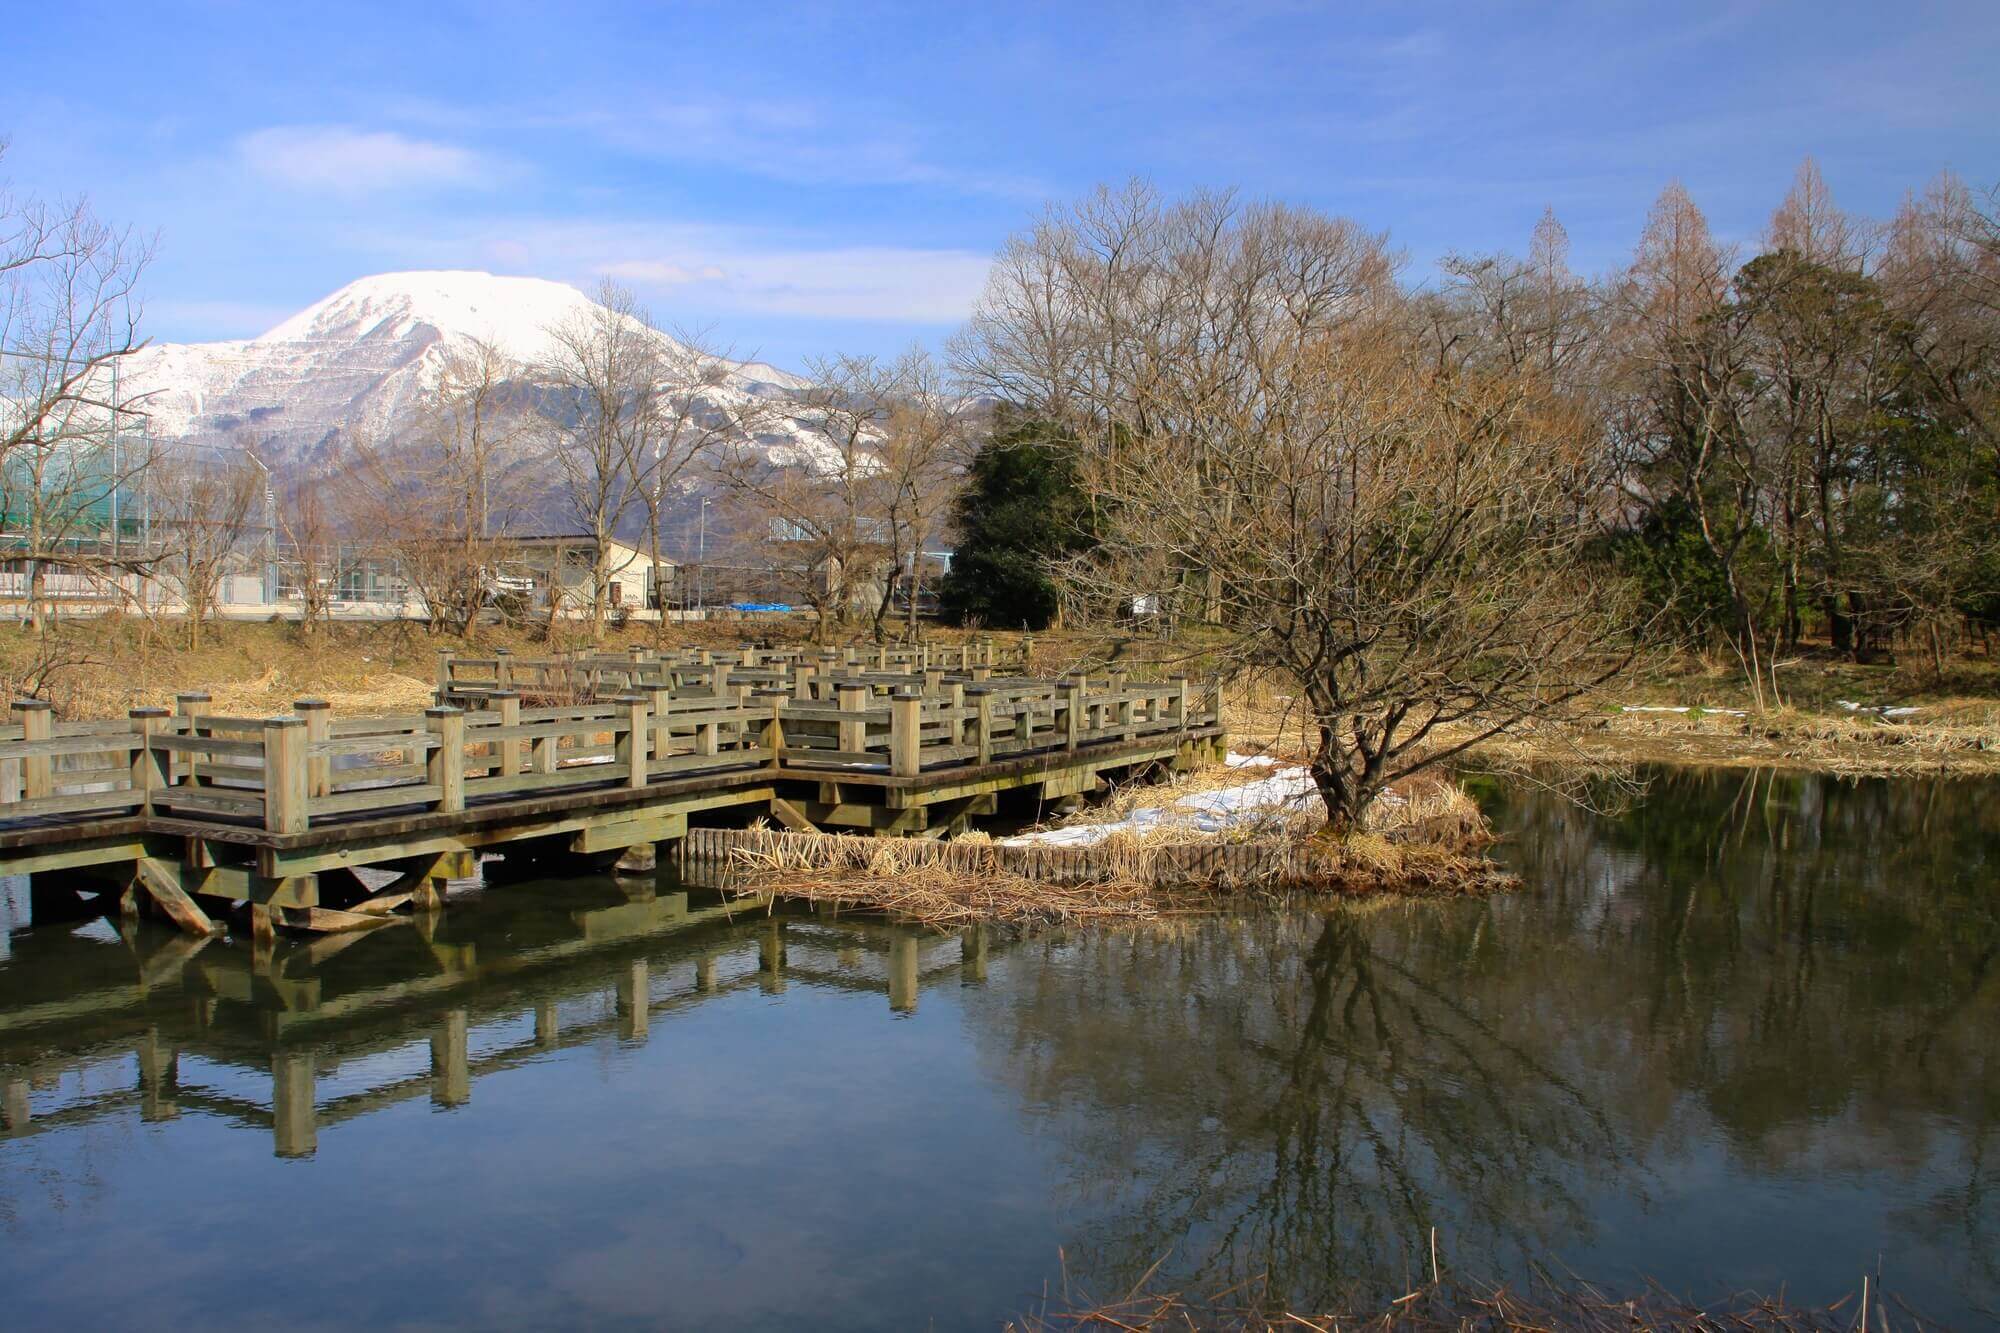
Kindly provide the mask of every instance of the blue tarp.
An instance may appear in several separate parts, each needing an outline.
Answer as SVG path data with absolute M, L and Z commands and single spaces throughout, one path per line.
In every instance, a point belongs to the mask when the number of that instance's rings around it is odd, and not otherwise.
M 755 612 L 788 613 L 794 609 L 790 604 L 777 603 L 742 602 L 729 603 L 729 609 L 740 612 Z

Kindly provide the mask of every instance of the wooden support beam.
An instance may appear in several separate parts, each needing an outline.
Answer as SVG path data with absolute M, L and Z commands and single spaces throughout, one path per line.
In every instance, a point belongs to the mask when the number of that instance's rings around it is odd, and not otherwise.
M 135 878 L 169 919 L 190 935 L 207 936 L 216 930 L 214 923 L 182 888 L 178 875 L 160 862 L 151 858 L 143 858 L 134 863 Z
M 814 832 L 818 830 L 812 820 L 791 801 L 783 798 L 773 797 L 770 803 L 771 815 L 787 829 L 800 832 Z

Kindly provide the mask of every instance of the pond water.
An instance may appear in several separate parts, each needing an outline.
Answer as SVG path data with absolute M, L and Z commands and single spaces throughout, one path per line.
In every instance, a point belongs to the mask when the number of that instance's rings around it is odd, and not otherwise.
M 809 913 L 732 916 L 701 891 L 625 892 L 610 880 L 515 883 L 458 897 L 435 926 L 281 946 L 266 958 L 231 940 L 197 945 L 152 926 L 126 941 L 108 923 L 27 925 L 26 885 L 1 887 L 0 1020 L 0 1318 L 9 1330 L 90 1326 L 995 1328 L 1063 1279 L 1113 1296 L 1158 1260 L 1172 1285 L 1213 1292 L 1260 1273 L 1298 1305 L 1396 1295 L 1427 1264 L 1431 1228 L 1447 1267 L 1494 1279 L 1555 1262 L 1616 1288 L 1654 1280 L 1704 1298 L 1750 1287 L 1830 1300 L 1875 1274 L 1912 1306 L 1967 1327 L 1994 1323 L 2000 1286 L 2000 786 L 1683 773 L 1658 777 L 1635 809 L 1596 815 L 1527 791 L 1492 798 L 1526 891 L 1503 899 L 1300 912 L 1131 932 L 943 935 Z

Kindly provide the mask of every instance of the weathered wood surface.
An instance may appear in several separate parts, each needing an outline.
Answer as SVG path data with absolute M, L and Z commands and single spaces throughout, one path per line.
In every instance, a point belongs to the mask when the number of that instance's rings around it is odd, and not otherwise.
M 1184 764 L 1221 741 L 1217 688 L 1181 680 L 1135 684 L 1120 674 L 1047 680 L 995 675 L 992 647 L 973 644 L 945 662 L 915 650 L 714 654 L 675 664 L 652 656 L 564 661 L 588 673 L 586 697 L 527 705 L 517 690 L 501 689 L 413 714 L 344 717 L 320 700 L 299 700 L 297 713 L 274 718 L 223 717 L 202 693 L 180 694 L 174 711 L 141 708 L 117 723 L 61 724 L 43 703 L 17 704 L 17 723 L 0 731 L 0 873 L 79 871 L 138 886 L 190 934 L 213 928 L 197 897 L 246 904 L 256 938 L 287 925 L 323 930 L 362 929 L 389 904 L 335 910 L 319 901 L 320 874 L 352 902 L 351 870 L 373 866 L 402 876 L 385 894 L 425 911 L 437 907 L 445 879 L 466 877 L 481 851 L 537 839 L 579 854 L 630 853 L 687 835 L 691 816 L 728 807 L 768 815 L 794 829 L 859 828 L 887 836 L 949 837 L 1011 788 L 1038 787 L 1043 798 L 1088 790 L 1132 767 Z M 509 686 L 521 665 L 501 658 L 486 678 Z M 455 659 L 444 660 L 440 679 L 457 680 Z
M 924 786 L 933 775 L 1051 753 L 1073 753 L 1213 729 L 1219 721 L 1215 689 L 1181 680 L 1136 685 L 1117 675 L 1088 680 L 967 679 L 930 666 L 915 677 L 888 672 L 823 675 L 815 664 L 777 662 L 756 668 L 775 683 L 748 690 L 732 680 L 633 689 L 609 701 L 526 708 L 506 694 L 491 708 L 434 707 L 421 715 L 344 718 L 314 700 L 296 716 L 229 719 L 187 704 L 173 716 L 139 709 L 125 723 L 58 729 L 44 705 L 22 703 L 16 740 L 0 734 L 0 761 L 17 761 L 19 790 L 0 793 L 0 832 L 121 815 L 283 835 L 418 812 L 457 813 L 477 806 L 534 800 L 581 789 L 645 790 L 662 782 L 756 770 L 901 787 Z

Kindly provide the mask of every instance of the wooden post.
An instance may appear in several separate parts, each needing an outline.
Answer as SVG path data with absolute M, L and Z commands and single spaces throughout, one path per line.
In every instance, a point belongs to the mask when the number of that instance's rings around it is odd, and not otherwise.
M 138 735 L 139 743 L 131 758 L 131 784 L 141 813 L 151 813 L 154 799 L 167 782 L 167 769 L 163 760 L 166 752 L 152 749 L 151 738 L 160 732 L 169 713 L 163 707 L 133 708 L 127 713 L 133 730 Z
M 310 1157 L 316 1148 L 315 1070 L 311 1051 L 286 1049 L 275 1052 L 272 1061 L 273 1087 L 272 1099 L 274 1150 L 277 1157 Z
M 974 685 L 966 688 L 965 693 L 970 700 L 974 714 L 972 725 L 977 753 L 977 762 L 981 765 L 991 764 L 993 756 L 993 737 L 992 732 L 993 718 L 992 693 L 990 689 L 979 685 Z
M 793 687 L 793 696 L 801 701 L 810 701 L 813 697 L 813 684 L 815 676 L 815 667 L 801 660 L 794 666 Z
M 498 708 L 501 728 L 517 727 L 520 723 L 520 695 L 512 689 L 504 689 L 492 695 L 492 702 Z M 508 739 L 497 743 L 499 772 L 502 777 L 518 776 L 523 770 L 521 741 Z
M 536 1004 L 534 1011 L 534 1044 L 541 1049 L 555 1049 L 559 1042 L 560 1023 L 557 1005 L 552 1001 L 541 1001 Z
M 510 691 L 514 688 L 512 676 L 511 650 L 504 647 L 496 649 L 495 690 L 496 695 Z
M 330 705 L 323 699 L 309 698 L 295 700 L 294 709 L 305 721 L 306 727 L 308 794 L 313 797 L 329 795 L 331 784 L 331 758 L 324 755 L 315 756 L 311 752 L 313 744 L 330 740 Z
M 304 832 L 309 824 L 308 788 L 305 747 L 305 721 L 294 715 L 267 719 L 263 723 L 263 777 L 266 830 L 280 833 Z
M 646 687 L 652 729 L 651 756 L 655 762 L 667 758 L 672 753 L 671 719 L 673 692 L 662 671 L 660 683 Z
M 966 928 L 961 937 L 962 983 L 976 983 L 985 981 L 987 976 L 988 938 L 984 924 L 975 924 Z
M 1185 729 L 1187 724 L 1188 688 L 1187 676 L 1177 675 L 1169 679 L 1169 691 L 1166 704 L 1167 710 L 1167 719 L 1175 724 L 1177 728 Z
M 768 705 L 769 715 L 763 726 L 761 745 L 771 751 L 769 766 L 773 768 L 780 767 L 784 750 L 783 711 L 787 693 L 781 689 L 757 690 L 757 697 Z
M 52 706 L 47 701 L 36 699 L 15 700 L 13 708 L 23 729 L 23 740 L 31 742 L 51 739 L 53 720 Z M 51 755 L 24 755 L 21 765 L 23 798 L 30 800 L 47 797 L 53 794 L 53 763 Z
M 184 692 L 176 695 L 175 714 L 184 719 L 182 733 L 188 737 L 204 736 L 208 733 L 201 725 L 199 719 L 210 711 L 211 696 L 205 692 Z M 202 782 L 197 772 L 198 755 L 187 753 L 179 756 L 170 768 L 173 782 L 183 785 L 200 786 Z
M 634 692 L 620 694 L 615 701 L 618 710 L 615 718 L 614 765 L 625 767 L 627 788 L 642 788 L 647 784 L 649 723 L 647 695 Z
M 646 959 L 636 959 L 617 974 L 615 1006 L 619 1039 L 626 1041 L 644 1041 L 648 1035 L 650 1012 L 649 964 Z
M 440 1026 L 430 1039 L 432 1086 L 431 1099 L 434 1104 L 444 1107 L 455 1107 L 470 1100 L 470 1079 L 468 1053 L 468 1011 L 460 1008 L 447 1010 Z
M 1026 634 L 1021 641 L 1020 675 L 1033 676 L 1032 664 L 1034 658 L 1035 644 L 1035 636 Z
M 786 946 L 784 934 L 784 920 L 780 917 L 772 917 L 765 924 L 760 938 L 759 953 L 760 987 L 768 993 L 779 993 L 784 989 L 783 972 L 786 961 Z
M 923 699 L 914 687 L 899 687 L 892 701 L 891 752 L 891 774 L 898 776 L 917 776 L 921 768 L 921 723 Z
M 837 683 L 837 705 L 843 715 L 838 723 L 837 748 L 844 752 L 859 754 L 866 751 L 866 720 L 859 715 L 868 707 L 869 692 L 865 684 L 859 680 L 845 679 Z M 857 715 L 850 720 L 846 714 Z
M 913 936 L 898 934 L 889 940 L 888 971 L 888 989 L 890 1010 L 899 1013 L 912 1013 L 917 1009 L 919 957 L 917 939 Z
M 1064 735 L 1066 748 L 1073 751 L 1077 749 L 1080 741 L 1083 724 L 1083 681 L 1075 678 L 1062 680 L 1059 689 L 1065 704 L 1066 726 Z
M 435 700 L 438 705 L 443 705 L 448 699 L 452 682 L 452 667 L 453 651 L 448 649 L 439 649 L 437 653 L 436 677 L 434 691 Z
M 427 730 L 436 738 L 436 745 L 427 753 L 427 782 L 440 790 L 436 809 L 447 813 L 464 810 L 464 714 L 459 708 L 440 706 L 425 710 Z

